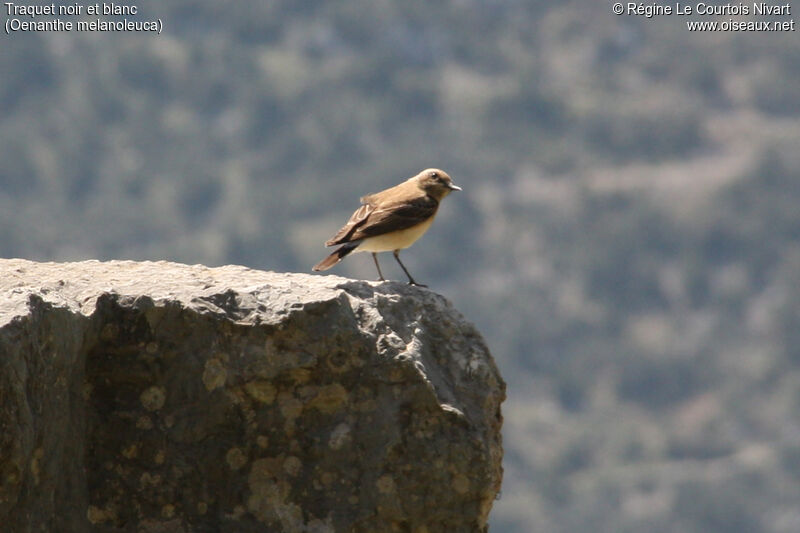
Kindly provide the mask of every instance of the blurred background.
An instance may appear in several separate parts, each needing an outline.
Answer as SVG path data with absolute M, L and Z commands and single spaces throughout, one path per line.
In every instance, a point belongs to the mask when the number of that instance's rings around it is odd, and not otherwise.
M 386 2 L 139 0 L 139 20 L 163 19 L 164 33 L 17 33 L 0 37 L 0 256 L 42 260 L 125 259 L 244 265 L 258 269 L 305 272 L 327 252 L 322 245 L 358 206 L 357 197 L 395 184 L 429 166 L 444 168 L 464 190 L 446 201 L 432 230 L 403 257 L 413 275 L 450 299 L 484 334 L 510 387 L 504 409 L 505 481 L 491 518 L 492 532 L 796 533 L 800 528 L 800 42 L 796 32 L 688 32 L 685 17 L 614 16 L 609 3 L 592 1 L 476 0 Z M 330 273 L 373 280 L 376 274 L 368 254 L 349 258 Z M 383 272 L 394 279 L 406 279 L 388 255 Z

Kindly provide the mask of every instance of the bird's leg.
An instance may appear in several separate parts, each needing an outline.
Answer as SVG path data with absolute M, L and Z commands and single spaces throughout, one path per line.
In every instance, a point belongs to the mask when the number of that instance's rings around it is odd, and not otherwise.
M 426 285 L 420 284 L 415 281 L 406 268 L 400 260 L 399 255 L 399 250 L 394 250 L 393 254 L 395 258 L 407 276 L 409 280 L 409 284 L 422 287 L 427 287 Z
M 373 252 L 372 254 L 379 276 L 379 280 L 377 281 L 386 281 L 383 276 L 381 271 L 377 257 L 377 254 Z

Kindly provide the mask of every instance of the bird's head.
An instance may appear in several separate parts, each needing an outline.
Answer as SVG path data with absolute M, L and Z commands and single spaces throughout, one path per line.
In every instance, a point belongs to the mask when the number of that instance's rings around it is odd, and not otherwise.
M 449 175 L 444 171 L 437 169 L 426 169 L 412 179 L 416 180 L 419 187 L 429 195 L 439 200 L 443 198 L 452 191 L 459 191 L 462 189 L 455 185 Z

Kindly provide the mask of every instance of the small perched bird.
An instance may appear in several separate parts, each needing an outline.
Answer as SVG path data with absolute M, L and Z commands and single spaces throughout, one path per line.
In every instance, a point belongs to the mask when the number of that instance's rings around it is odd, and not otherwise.
M 371 252 L 377 269 L 380 281 L 385 281 L 378 262 L 377 253 L 391 251 L 408 278 L 411 285 L 421 285 L 415 281 L 399 258 L 399 251 L 409 247 L 427 231 L 434 219 L 441 200 L 451 192 L 461 190 L 444 171 L 437 169 L 428 169 L 400 184 L 377 193 L 361 197 L 361 207 L 353 213 L 349 220 L 325 245 L 329 246 L 342 245 L 312 268 L 316 271 L 328 270 L 351 252 Z

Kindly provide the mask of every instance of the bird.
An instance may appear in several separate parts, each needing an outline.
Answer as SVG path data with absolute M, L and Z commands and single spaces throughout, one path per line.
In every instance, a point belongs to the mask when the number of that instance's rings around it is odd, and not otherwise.
M 339 245 L 337 249 L 313 267 L 312 271 L 323 271 L 331 268 L 352 252 L 371 252 L 380 281 L 385 281 L 377 257 L 377 253 L 391 251 L 406 275 L 410 285 L 426 287 L 415 280 L 400 260 L 399 251 L 409 247 L 421 237 L 431 226 L 442 200 L 451 192 L 461 190 L 447 173 L 439 169 L 429 168 L 393 187 L 360 198 L 361 205 L 352 215 L 348 221 L 325 245 L 329 247 Z

